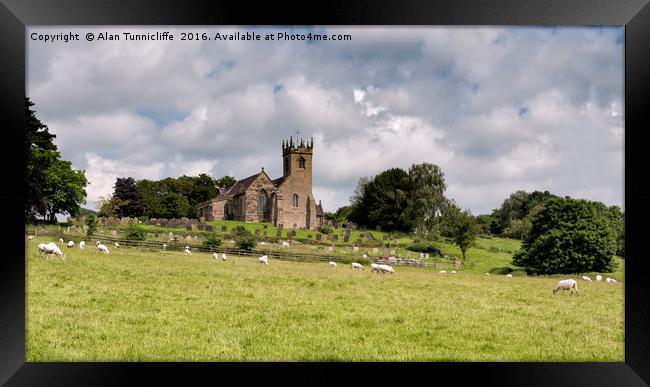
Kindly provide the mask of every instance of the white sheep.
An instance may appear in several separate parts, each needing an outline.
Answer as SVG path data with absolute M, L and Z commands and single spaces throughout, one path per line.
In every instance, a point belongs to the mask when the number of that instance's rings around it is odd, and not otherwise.
M 573 279 L 566 279 L 558 282 L 558 283 L 553 290 L 553 295 L 554 293 L 555 295 L 558 290 L 570 290 L 572 296 L 574 289 L 575 291 L 577 296 L 578 295 L 578 291 L 577 282 Z
M 587 276 L 582 276 L 582 279 L 589 282 L 592 282 L 591 278 Z
M 47 244 L 43 244 L 43 250 L 46 255 L 46 256 L 53 255 L 58 255 L 63 259 L 65 259 L 65 255 L 60 249 L 54 242 L 51 242 Z M 41 245 L 39 245 L 39 250 L 41 247 Z
M 81 249 L 85 249 L 85 241 L 80 241 L 79 244 L 79 248 Z
M 448 272 L 445 270 L 441 270 L 440 272 L 439 270 L 439 274 L 445 274 Z
M 97 250 L 100 251 L 105 254 L 109 254 L 109 250 L 108 250 L 107 246 L 101 243 L 98 243 L 96 246 Z
M 72 240 L 68 242 L 67 247 L 70 248 L 74 247 L 74 240 L 73 242 Z
M 364 253 L 362 256 L 364 259 L 367 259 L 367 254 Z
M 258 260 L 260 263 L 268 265 L 268 256 L 265 255 L 260 257 L 259 256 Z
M 167 244 L 163 244 L 162 246 L 163 250 L 166 250 Z
M 606 280 L 609 283 L 616 283 L 617 281 L 615 279 L 607 277 Z
M 217 253 L 213 253 L 212 256 L 215 261 L 218 261 L 219 259 L 219 255 Z
M 227 257 L 225 253 L 222 253 L 221 257 L 223 261 L 226 261 L 227 259 Z
M 190 252 L 189 248 L 186 247 L 185 251 L 184 249 L 184 254 L 187 255 L 192 255 L 191 250 Z
M 484 273 L 488 276 L 491 274 L 488 272 Z
M 30 241 L 34 239 L 34 236 L 33 235 L 29 235 L 28 238 L 29 242 Z
M 289 247 L 290 245 L 290 243 L 286 241 L 283 241 L 282 244 L 283 247 Z
M 337 266 L 335 262 L 331 261 L 329 262 L 329 266 L 334 267 L 336 267 Z
M 39 243 L 38 247 L 38 251 L 39 255 L 42 253 L 46 253 L 47 251 L 46 245 L 47 246 L 49 245 L 45 243 Z
M 59 240 L 59 243 L 63 244 L 64 242 L 64 241 L 61 237 Z
M 394 269 L 390 266 L 385 264 L 380 264 L 379 267 L 382 273 L 386 273 L 395 274 L 395 273 Z
M 512 274 L 508 274 L 504 277 L 511 278 L 512 276 Z
M 371 263 L 371 272 L 375 272 L 379 273 L 380 269 L 379 268 L 379 264 L 373 263 Z
M 456 274 L 456 272 L 457 271 L 453 270 L 449 273 L 452 274 Z
M 355 269 L 364 270 L 364 267 L 360 264 L 356 262 L 352 262 L 350 267 L 351 269 Z
M 118 244 L 120 243 L 114 242 L 114 246 L 117 248 L 119 248 L 120 245 Z
M 599 273 L 597 276 L 596 274 L 596 281 L 602 281 L 602 277 Z

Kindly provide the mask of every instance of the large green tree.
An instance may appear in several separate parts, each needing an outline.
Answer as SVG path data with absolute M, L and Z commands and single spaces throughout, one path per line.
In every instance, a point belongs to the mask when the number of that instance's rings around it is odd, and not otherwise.
M 69 161 L 57 159 L 56 158 L 47 170 L 46 179 L 42 190 L 46 212 L 49 216 L 49 221 L 56 222 L 56 213 L 78 214 L 81 204 L 85 204 L 86 192 L 85 188 L 88 183 L 84 171 L 73 170 Z
M 444 192 L 447 187 L 442 170 L 436 165 L 428 163 L 413 164 L 408 172 L 411 190 L 408 194 L 408 202 L 404 213 L 414 227 L 416 232 L 425 237 L 437 237 L 439 234 L 443 207 L 446 200 Z
M 448 202 L 444 210 L 445 222 L 445 233 L 460 249 L 464 260 L 466 260 L 466 254 L 469 248 L 473 246 L 479 233 L 480 229 L 477 224 L 476 219 L 469 210 L 463 211 L 452 202 Z
M 138 217 L 144 215 L 144 197 L 134 178 L 130 177 L 124 178 L 117 178 L 114 188 L 113 196 L 127 203 L 119 207 L 117 215 L 121 217 Z
M 524 238 L 521 249 L 513 256 L 513 264 L 525 268 L 527 272 L 535 274 L 572 273 L 589 272 L 612 272 L 616 266 L 613 256 L 616 250 L 616 231 L 612 216 L 612 212 L 602 203 L 578 199 L 556 197 L 546 200 L 531 220 L 531 229 Z

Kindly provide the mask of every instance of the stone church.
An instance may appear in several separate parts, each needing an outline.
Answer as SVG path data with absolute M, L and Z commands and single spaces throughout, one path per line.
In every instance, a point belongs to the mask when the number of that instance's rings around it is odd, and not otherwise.
M 236 220 L 248 222 L 269 222 L 277 227 L 281 225 L 286 228 L 305 228 L 310 229 L 323 226 L 323 210 L 320 202 L 316 203 L 312 191 L 312 173 L 313 137 L 309 143 L 301 139 L 295 145 L 291 136 L 289 141 L 282 141 L 283 176 L 273 180 L 265 173 L 263 166 L 260 172 L 239 181 L 232 186 L 225 189 L 217 197 L 199 204 L 197 210 L 197 217 L 203 217 L 207 220 Z

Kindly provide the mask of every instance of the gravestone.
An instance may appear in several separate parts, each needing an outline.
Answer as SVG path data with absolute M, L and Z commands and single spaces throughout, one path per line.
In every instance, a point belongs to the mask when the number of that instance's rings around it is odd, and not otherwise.
M 373 248 L 373 253 L 377 254 L 379 252 L 379 248 Z
M 225 225 L 221 227 L 221 231 L 223 232 L 227 232 L 227 225 L 226 227 Z
M 255 235 L 256 237 L 260 237 L 260 230 L 258 229 L 255 230 Z
M 316 234 L 316 239 L 317 241 L 321 241 L 322 237 L 322 234 L 318 233 L 320 234 Z
M 391 255 L 395 255 L 395 249 L 391 249 L 390 252 Z
M 357 252 L 359 250 L 358 246 L 354 246 L 353 249 L 353 251 Z
M 425 258 L 429 258 L 429 253 L 425 253 Z
M 332 241 L 337 242 L 338 240 L 338 234 L 332 234 Z
M 171 232 L 170 231 L 168 235 L 170 239 L 173 238 L 174 234 Z
M 192 231 L 192 225 L 187 225 L 186 228 L 187 231 Z
M 205 221 L 205 216 L 204 218 L 203 216 L 199 218 L 200 223 L 204 223 Z
M 420 252 L 419 254 L 419 258 L 424 258 L 424 253 Z
M 192 237 L 189 235 L 188 234 L 185 238 L 185 240 L 190 241 L 192 240 Z
M 88 226 L 87 225 L 83 225 L 83 232 L 86 233 L 88 229 Z
M 206 225 L 205 228 L 206 231 L 212 232 L 214 231 L 214 227 L 211 225 Z
M 264 230 L 263 232 L 263 236 L 266 237 L 267 237 L 267 230 Z
M 205 229 L 205 225 L 203 224 L 198 224 L 198 230 L 203 230 Z
M 264 224 L 264 229 L 268 229 L 268 224 Z
M 116 236 L 117 234 L 117 230 L 111 230 L 110 233 L 111 236 Z
M 334 248 L 332 246 L 328 246 L 330 247 L 327 247 L 327 251 L 329 252 L 333 252 Z
M 350 238 L 350 237 L 349 233 L 346 233 L 345 237 L 344 235 L 344 242 L 347 243 L 349 242 Z

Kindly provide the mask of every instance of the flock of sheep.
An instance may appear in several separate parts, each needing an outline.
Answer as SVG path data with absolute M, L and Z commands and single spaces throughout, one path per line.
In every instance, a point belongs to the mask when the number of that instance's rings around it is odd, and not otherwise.
M 65 261 L 65 255 L 61 249 L 53 242 L 46 243 L 39 243 L 38 248 L 39 254 L 44 253 L 46 257 L 60 256 Z M 560 290 L 569 290 L 571 296 L 574 292 L 578 295 L 577 281 L 573 279 L 565 279 L 558 282 L 552 292 L 555 294 Z M 371 272 L 395 274 L 394 270 L 390 265 L 371 263 Z M 105 254 L 109 254 L 109 248 L 97 240 L 96 245 L 97 250 Z M 215 261 L 221 260 L 226 262 L 227 258 L 226 253 L 213 253 L 212 256 Z M 364 266 L 356 262 L 351 262 L 350 269 L 364 270 Z M 264 255 L 258 258 L 258 262 L 262 264 L 268 265 L 268 256 Z M 185 246 L 184 255 L 192 255 L 189 246 Z M 79 249 L 85 249 L 85 241 L 79 241 Z M 604 280 L 609 283 L 615 283 L 618 281 L 608 277 Z M 68 241 L 67 248 L 74 248 L 74 241 Z M 583 281 L 592 282 L 591 278 L 587 276 L 582 276 Z M 602 281 L 603 277 L 600 274 L 596 275 L 596 281 Z M 336 262 L 330 261 L 329 267 L 337 267 Z M 447 274 L 447 270 L 441 270 L 438 274 Z M 27 237 L 30 242 L 35 237 L 31 235 Z M 166 250 L 167 244 L 162 244 L 163 250 Z M 115 248 L 119 247 L 119 243 L 114 242 Z M 64 243 L 64 239 L 59 239 L 60 244 Z M 452 270 L 449 274 L 456 274 L 456 271 Z M 513 274 L 507 274 L 506 277 L 511 278 Z M 489 276 L 490 272 L 485 274 Z

